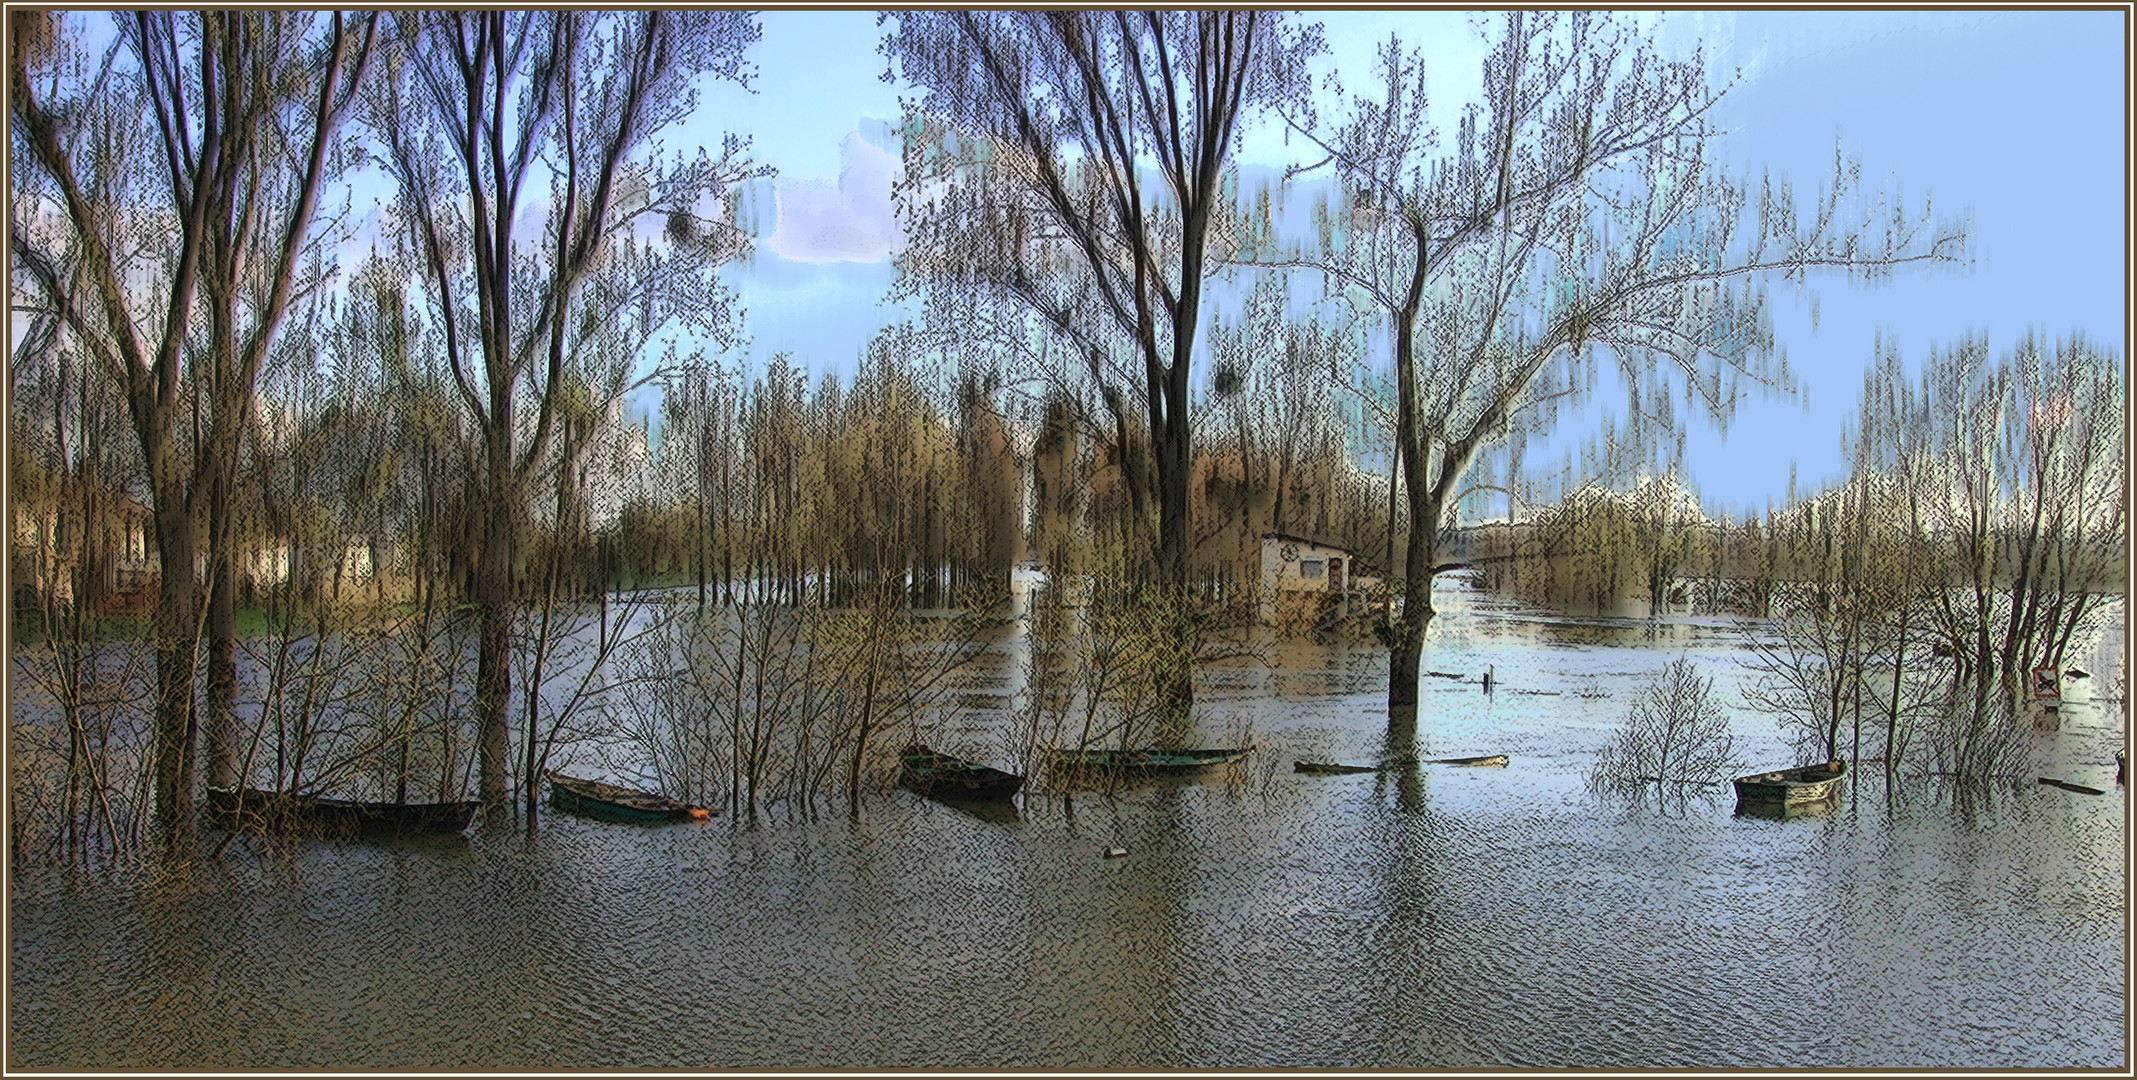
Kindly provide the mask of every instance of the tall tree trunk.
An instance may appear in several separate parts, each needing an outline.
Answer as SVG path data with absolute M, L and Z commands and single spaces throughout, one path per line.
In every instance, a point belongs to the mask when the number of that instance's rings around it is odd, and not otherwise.
M 1437 487 L 1429 481 L 1427 433 L 1423 431 L 1415 355 L 1415 321 L 1427 273 L 1424 236 L 1415 236 L 1418 252 L 1404 305 L 1393 314 L 1394 351 L 1398 394 L 1396 443 L 1409 504 L 1409 536 L 1405 555 L 1403 612 L 1393 631 L 1388 696 L 1391 719 L 1406 711 L 1413 719 L 1419 699 L 1420 664 L 1424 638 L 1434 613 L 1431 601 L 1433 561 L 1437 553 L 1440 510 L 1435 498 Z
M 1398 448 L 1391 455 L 1385 531 L 1386 553 L 1384 565 L 1389 571 L 1393 570 L 1395 562 L 1395 531 L 1397 516 L 1397 490 L 1401 458 L 1400 452 Z
M 178 494 L 160 492 L 155 517 L 161 561 L 162 580 L 155 622 L 157 689 L 154 731 L 155 818 L 159 833 L 169 838 L 191 826 L 197 721 L 194 697 L 198 636 L 195 575 L 196 544 L 192 518 Z
M 480 612 L 476 687 L 479 797 L 487 807 L 501 807 L 505 804 L 509 722 L 510 662 L 509 628 L 514 598 L 512 576 L 514 533 L 510 509 L 499 496 L 487 509 L 487 533 L 477 560 L 475 601 Z
M 1439 514 L 1412 513 L 1404 569 L 1403 611 L 1394 628 L 1394 642 L 1391 648 L 1388 703 L 1391 710 L 1402 708 L 1414 709 L 1418 705 L 1422 647 L 1430 624 L 1436 613 L 1432 604 L 1433 556 L 1438 547 L 1437 524 Z
M 209 639 L 206 736 L 209 784 L 221 787 L 235 786 L 237 778 L 236 756 L 234 584 L 236 565 L 232 523 L 232 481 L 228 467 L 218 467 L 211 482 L 210 517 L 213 555 L 210 561 L 211 585 L 208 618 Z
M 1190 370 L 1202 289 L 1207 229 L 1216 189 L 1215 160 L 1210 160 L 1199 185 L 1201 197 L 1183 214 L 1183 243 L 1178 306 L 1172 313 L 1172 355 L 1168 366 L 1158 369 L 1155 336 L 1146 333 L 1145 349 L 1151 368 L 1153 398 L 1161 395 L 1162 409 L 1153 400 L 1153 439 L 1159 487 L 1159 574 L 1170 628 L 1163 640 L 1160 675 L 1156 690 L 1165 738 L 1185 738 L 1193 704 L 1193 670 L 1199 643 L 1194 624 L 1197 606 L 1190 591 L 1188 546 L 1192 528 L 1189 469 L 1192 453 L 1192 436 L 1189 422 Z M 1138 266 L 1138 293 L 1143 292 L 1143 270 Z M 1139 303 L 1148 326 L 1149 303 Z
M 1170 624 L 1158 644 L 1158 679 L 1155 688 L 1164 741 L 1186 738 L 1193 705 L 1193 671 L 1197 642 L 1193 621 L 1196 607 L 1188 579 L 1187 548 L 1189 528 L 1188 477 L 1184 462 L 1186 437 L 1185 427 L 1184 400 L 1169 415 L 1165 441 L 1160 446 L 1159 474 L 1161 478 L 1159 572 L 1160 602 Z

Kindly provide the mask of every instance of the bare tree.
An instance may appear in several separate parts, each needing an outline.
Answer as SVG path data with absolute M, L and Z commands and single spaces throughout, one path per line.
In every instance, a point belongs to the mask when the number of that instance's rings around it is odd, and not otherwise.
M 2064 567 L 2057 523 L 2085 517 L 2096 524 L 2117 522 L 2118 459 L 2105 441 L 2119 441 L 2119 426 L 2099 411 L 2119 396 L 2114 378 L 2075 341 L 2063 353 L 2065 374 L 2026 373 L 2023 353 L 1990 365 L 1983 342 L 1970 342 L 1932 359 L 1918 385 L 1907 378 L 1898 350 L 1881 340 L 1866 375 L 1858 425 L 1841 440 L 1851 471 L 1844 484 L 1769 515 L 1774 619 L 1751 643 L 1763 675 L 1753 700 L 1781 716 L 1809 757 L 1862 759 L 1866 725 L 1873 741 L 1882 725 L 1884 768 L 1895 775 L 1913 745 L 1925 748 L 1932 771 L 1954 775 L 2007 775 L 2018 765 L 2024 742 L 2016 693 L 1996 698 L 2035 657 L 2056 655 L 2064 601 L 2092 608 L 2113 582 L 2099 562 L 2055 588 L 2042 584 Z M 2081 495 L 2038 473 L 2064 434 L 2095 440 L 2099 473 Z M 2051 392 L 2098 378 L 2101 384 L 2081 419 L 2062 411 L 2016 407 L 2023 381 L 2052 389 L 2036 401 L 2075 403 L 2076 398 Z M 2028 620 L 2027 605 L 2056 617 Z M 1852 749 L 1845 755 L 1841 736 L 1852 729 Z M 1874 676 L 1889 668 L 1889 684 Z
M 665 156 L 652 138 L 695 108 L 694 81 L 705 74 L 746 83 L 750 71 L 742 55 L 759 31 L 748 12 L 491 12 L 397 13 L 389 74 L 366 100 L 366 122 L 383 146 L 385 165 L 400 189 L 395 213 L 406 234 L 458 399 L 480 443 L 472 462 L 481 528 L 471 579 L 480 617 L 477 683 L 481 799 L 496 806 L 505 800 L 510 689 L 510 627 L 519 574 L 521 522 L 537 471 L 549 465 L 566 386 L 591 352 L 634 357 L 642 344 L 677 320 L 715 339 L 727 336 L 732 306 L 711 271 L 744 247 L 720 197 L 743 179 L 764 173 L 746 165 L 741 142 L 730 135 L 718 154 Z M 545 195 L 546 213 L 537 236 L 527 236 L 522 214 Z M 532 394 L 531 424 L 520 413 L 522 389 Z M 659 237 L 640 240 L 640 226 L 660 228 Z M 545 170 L 548 187 L 529 189 Z
M 229 538 L 237 445 L 254 404 L 253 386 L 291 300 L 318 281 L 299 277 L 323 183 L 348 160 L 338 134 L 373 54 L 378 17 L 329 16 L 322 31 L 308 12 L 132 12 L 116 20 L 121 44 L 92 71 L 77 57 L 50 59 L 33 69 L 33 50 L 15 50 L 11 72 L 17 194 L 11 204 L 12 254 L 67 327 L 101 365 L 118 373 L 144 459 L 163 572 L 157 619 L 156 817 L 165 828 L 190 818 L 196 727 L 193 693 L 198 633 L 195 556 L 205 554 L 211 567 L 210 760 L 218 780 L 231 774 L 234 645 Z M 204 396 L 205 430 L 184 433 L 197 394 Z M 202 515 L 209 521 L 208 549 L 202 553 L 194 529 Z
M 1727 712 L 1714 700 L 1711 679 L 1700 678 L 1688 660 L 1681 657 L 1670 664 L 1635 700 L 1624 725 L 1598 754 L 1588 779 L 1592 789 L 1640 787 L 1647 785 L 1721 784 L 1743 766 L 1735 753 Z
M 1164 589 L 1184 591 L 1188 574 L 1191 367 L 1212 253 L 1234 201 L 1227 164 L 1238 142 L 1240 117 L 1274 92 L 1288 68 L 1271 55 L 1276 14 L 1256 11 L 1122 12 L 902 12 L 882 49 L 924 93 L 918 104 L 926 136 L 908 142 L 903 201 L 913 239 L 901 267 L 910 280 L 925 281 L 934 318 L 956 322 L 973 297 L 1006 301 L 1068 347 L 1052 353 L 1052 380 L 1064 388 L 1086 377 L 1100 390 L 1135 525 Z M 1181 674 L 1159 689 L 1170 711 L 1184 718 L 1193 700 L 1188 665 L 1167 665 Z
M 2079 336 L 2050 347 L 2033 336 L 1993 362 L 1987 340 L 1975 336 L 1930 356 L 1920 393 L 1927 443 L 1919 500 L 1924 520 L 1952 558 L 1949 587 L 1940 592 L 1934 612 L 1942 647 L 1956 656 L 1977 700 L 1985 701 L 1996 686 L 2015 694 L 2025 673 L 2037 664 L 2059 666 L 2068 643 L 2101 611 L 2106 597 L 2121 584 L 2115 540 L 2124 533 L 2127 510 L 2121 403 L 2125 388 L 2118 359 Z
M 1481 455 L 1512 452 L 1589 392 L 1599 365 L 1615 366 L 1634 403 L 1622 450 L 1650 449 L 1680 430 L 1672 403 L 1688 397 L 1718 423 L 1726 423 L 1746 381 L 1786 392 L 1793 380 L 1772 342 L 1764 280 L 1776 275 L 1796 283 L 1818 268 L 1875 281 L 1903 264 L 1954 260 L 1963 254 L 1966 227 L 1909 215 L 1882 197 L 1861 198 L 1857 165 L 1838 156 L 1829 186 L 1800 214 L 1788 187 L 1763 179 L 1756 190 L 1722 176 L 1712 160 L 1721 90 L 1709 88 L 1704 58 L 1665 59 L 1646 38 L 1605 16 L 1590 13 L 1510 12 L 1484 66 L 1484 102 L 1467 107 L 1449 149 L 1427 119 L 1424 56 L 1390 40 L 1379 57 L 1385 91 L 1357 97 L 1339 125 L 1323 126 L 1308 94 L 1286 106 L 1291 125 L 1321 148 L 1342 182 L 1340 199 L 1317 213 L 1321 242 L 1311 250 L 1269 254 L 1275 241 L 1246 244 L 1258 264 L 1313 269 L 1388 320 L 1398 391 L 1399 447 L 1410 513 L 1403 616 L 1391 658 L 1390 706 L 1414 707 L 1433 576 L 1455 565 L 1439 560 L 1439 539 Z

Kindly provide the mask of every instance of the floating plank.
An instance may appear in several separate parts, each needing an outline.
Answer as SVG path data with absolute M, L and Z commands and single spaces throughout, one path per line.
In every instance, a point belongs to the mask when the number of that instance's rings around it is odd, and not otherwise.
M 2041 784 L 2054 786 L 2075 793 L 2091 795 L 2105 795 L 2104 790 L 2067 782 L 2059 779 L 2041 777 L 2036 779 Z
M 1381 770 L 1382 766 L 1371 766 L 1316 762 L 1294 761 L 1294 769 L 1296 773 L 1315 775 L 1336 775 L 1377 772 Z

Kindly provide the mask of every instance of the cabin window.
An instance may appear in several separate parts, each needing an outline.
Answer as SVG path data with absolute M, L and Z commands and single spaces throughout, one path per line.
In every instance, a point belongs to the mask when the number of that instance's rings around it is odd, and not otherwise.
M 1301 578 L 1308 580 L 1317 580 L 1323 577 L 1324 564 L 1322 560 L 1314 559 L 1302 559 L 1299 564 Z

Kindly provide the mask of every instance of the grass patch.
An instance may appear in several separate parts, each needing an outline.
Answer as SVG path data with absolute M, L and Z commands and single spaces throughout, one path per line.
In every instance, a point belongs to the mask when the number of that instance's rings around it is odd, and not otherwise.
M 234 614 L 234 630 L 239 639 L 279 638 L 287 622 L 293 635 L 306 636 L 317 626 L 320 610 L 319 605 L 299 605 L 291 620 L 289 610 L 279 606 L 239 607 Z M 329 608 L 328 619 L 332 629 L 373 628 L 419 611 L 420 605 L 412 600 L 395 600 L 383 604 L 346 602 Z M 141 642 L 153 639 L 154 621 L 149 613 L 117 616 L 89 616 L 85 633 L 90 642 Z M 16 612 L 13 624 L 13 641 L 17 647 L 39 647 L 54 639 L 40 612 Z M 439 614 L 451 612 L 453 604 L 438 604 Z

